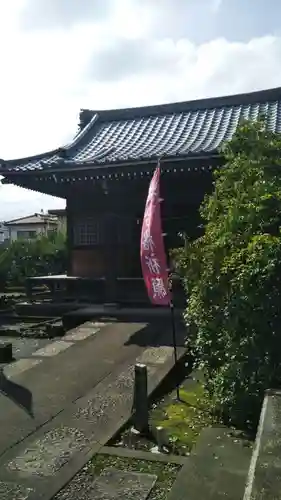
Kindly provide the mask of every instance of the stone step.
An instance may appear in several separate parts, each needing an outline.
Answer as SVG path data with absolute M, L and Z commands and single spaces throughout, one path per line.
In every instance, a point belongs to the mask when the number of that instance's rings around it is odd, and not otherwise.
M 245 446 L 245 442 L 231 435 L 228 429 L 222 427 L 206 428 L 200 435 L 197 445 L 186 464 L 181 470 L 172 488 L 167 500 L 242 500 L 252 452 L 251 446 Z

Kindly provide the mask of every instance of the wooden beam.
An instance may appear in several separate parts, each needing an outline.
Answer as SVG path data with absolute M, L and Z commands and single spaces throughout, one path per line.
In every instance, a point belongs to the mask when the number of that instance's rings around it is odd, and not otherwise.
M 118 299 L 116 295 L 117 293 L 117 280 L 116 257 L 115 250 L 117 235 L 116 229 L 117 230 L 115 218 L 113 214 L 107 213 L 105 219 L 105 256 L 106 262 L 105 266 L 106 270 L 106 302 L 111 303 L 117 302 Z
M 68 275 L 72 275 L 72 261 L 73 239 L 73 213 L 69 204 L 69 200 L 67 197 L 66 204 L 66 209 L 67 231 L 66 239 L 67 253 L 67 273 Z

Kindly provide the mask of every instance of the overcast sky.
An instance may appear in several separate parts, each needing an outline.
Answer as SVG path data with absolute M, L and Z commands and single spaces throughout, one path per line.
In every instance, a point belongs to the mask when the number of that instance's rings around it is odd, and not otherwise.
M 154 104 L 262 89 L 281 85 L 281 0 L 11 0 L 0 2 L 0 66 L 1 70 L 0 89 L 0 158 L 9 159 L 38 153 L 64 144 L 76 134 L 79 109 L 85 107 L 95 109 Z M 64 201 L 15 187 L 0 185 L 0 220 L 19 216 L 43 209 L 64 207 Z

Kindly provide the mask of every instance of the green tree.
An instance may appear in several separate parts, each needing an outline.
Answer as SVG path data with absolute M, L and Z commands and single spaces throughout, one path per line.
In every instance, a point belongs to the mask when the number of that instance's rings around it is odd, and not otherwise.
M 2 289 L 8 284 L 21 285 L 24 283 L 26 277 L 31 276 L 38 276 L 46 274 L 57 274 L 64 273 L 66 268 L 66 252 L 65 235 L 61 233 L 56 233 L 46 236 L 38 236 L 37 238 L 28 240 L 17 240 L 11 243 L 4 248 L 0 250 L 0 283 Z
M 215 173 L 214 192 L 206 197 L 200 211 L 205 224 L 204 234 L 192 243 L 186 238 L 184 248 L 175 251 L 176 259 L 183 278 L 188 300 L 185 317 L 190 326 L 188 343 L 206 376 L 206 385 L 214 410 L 230 422 L 240 426 L 256 426 L 265 389 L 281 385 L 281 280 L 281 136 L 268 131 L 263 122 L 245 122 L 239 128 L 232 140 L 221 149 L 225 159 L 225 165 Z

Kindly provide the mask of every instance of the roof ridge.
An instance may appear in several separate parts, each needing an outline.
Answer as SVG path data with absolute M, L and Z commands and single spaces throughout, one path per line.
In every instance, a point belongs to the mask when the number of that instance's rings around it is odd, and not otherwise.
M 12 174 L 25 174 L 36 172 L 49 172 L 53 169 L 66 172 L 70 169 L 89 165 L 100 166 L 134 163 L 138 161 L 149 161 L 165 154 L 169 158 L 179 158 L 196 156 L 204 154 L 217 154 L 219 146 L 225 141 L 232 137 L 242 119 L 256 120 L 259 116 L 266 115 L 269 129 L 276 132 L 281 133 L 281 87 L 247 93 L 230 95 L 223 97 L 215 97 L 175 103 L 113 110 L 96 111 L 82 110 L 80 116 L 80 121 L 82 129 L 70 143 L 62 148 L 38 155 L 0 163 L 0 173 L 6 177 Z
M 204 110 L 222 107 L 247 104 L 252 104 L 256 102 L 266 102 L 281 98 L 281 87 L 276 87 L 272 88 L 242 93 L 233 94 L 222 96 L 212 97 L 169 103 L 154 105 L 124 108 L 93 110 L 87 109 L 81 109 L 80 116 L 80 121 L 87 125 L 97 114 L 99 121 L 112 121 L 124 119 L 131 119 L 140 117 L 144 117 L 162 114 L 171 114 L 190 111 L 200 110 Z

